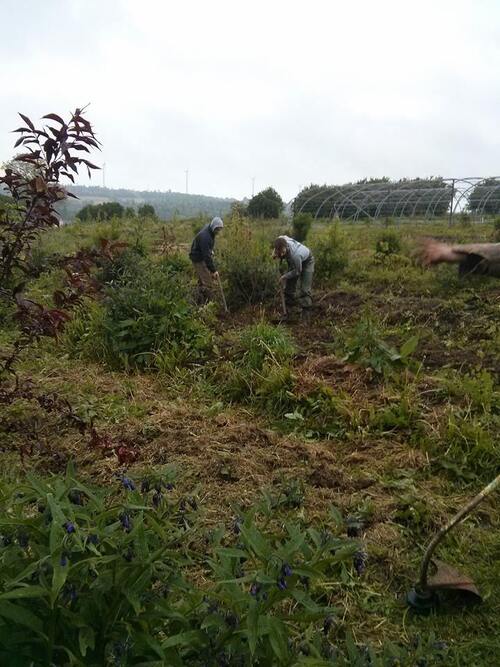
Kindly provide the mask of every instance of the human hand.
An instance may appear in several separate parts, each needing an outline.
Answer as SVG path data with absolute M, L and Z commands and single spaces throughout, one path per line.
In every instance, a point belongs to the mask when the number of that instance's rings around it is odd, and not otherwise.
M 430 266 L 444 262 L 451 263 L 461 261 L 460 253 L 456 252 L 451 246 L 445 243 L 437 241 L 433 239 L 424 239 L 420 247 L 419 256 L 420 261 L 423 266 Z

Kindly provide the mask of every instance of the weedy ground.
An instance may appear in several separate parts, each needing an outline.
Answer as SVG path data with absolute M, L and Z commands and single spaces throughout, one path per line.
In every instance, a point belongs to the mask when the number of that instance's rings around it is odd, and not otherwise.
M 349 262 L 336 276 L 316 285 L 315 307 L 310 316 L 277 327 L 279 342 L 272 338 L 261 357 L 252 356 L 264 336 L 261 330 L 276 318 L 279 302 L 233 308 L 228 316 L 210 314 L 215 337 L 214 354 L 204 362 L 149 372 L 109 370 L 105 365 L 72 356 L 64 341 L 43 340 L 24 356 L 17 374 L 36 391 L 66 398 L 77 416 L 91 423 L 101 439 L 80 432 L 72 422 L 27 396 L 1 407 L 2 476 L 13 479 L 34 468 L 43 473 L 63 471 L 69 459 L 75 461 L 80 475 L 107 486 L 120 471 L 137 480 L 152 470 L 177 469 L 179 493 L 197 491 L 209 526 L 233 521 L 239 506 L 248 506 L 267 489 L 300 509 L 304 523 L 328 528 L 331 507 L 360 522 L 368 558 L 366 570 L 360 578 L 326 583 L 344 614 L 339 621 L 360 642 L 404 641 L 433 634 L 450 647 L 446 665 L 495 665 L 500 648 L 500 584 L 498 496 L 489 498 L 443 542 L 438 556 L 474 578 L 485 601 L 472 609 L 446 604 L 428 617 L 415 616 L 405 607 L 404 594 L 415 582 L 423 549 L 437 529 L 498 473 L 500 424 L 500 280 L 480 278 L 459 279 L 455 267 L 445 266 L 425 271 L 411 258 L 420 237 L 427 235 L 460 242 L 492 240 L 491 225 L 423 223 L 339 225 Z M 93 244 L 101 237 L 126 239 L 156 258 L 186 249 L 193 230 L 191 223 L 161 224 L 133 222 L 71 225 L 46 235 L 36 251 L 43 271 L 28 287 L 34 298 L 48 301 L 60 274 L 50 267 L 50 253 L 68 253 Z M 136 461 L 121 465 L 108 441 L 133 450 Z M 317 223 L 309 240 L 312 248 L 326 227 Z M 261 225 L 258 233 L 271 239 L 278 227 Z M 0 342 L 8 346 L 13 333 L 8 328 L 0 332 Z

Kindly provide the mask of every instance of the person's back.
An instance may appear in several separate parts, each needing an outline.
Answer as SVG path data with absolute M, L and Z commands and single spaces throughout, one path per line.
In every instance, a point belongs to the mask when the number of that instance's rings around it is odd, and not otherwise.
M 213 259 L 213 250 L 216 236 L 223 227 L 223 222 L 221 218 L 215 217 L 211 222 L 203 227 L 201 231 L 197 233 L 192 243 L 189 255 L 198 278 L 199 300 L 204 302 L 210 297 L 213 280 L 217 278 L 218 274 Z
M 300 282 L 300 290 L 298 302 L 302 308 L 310 308 L 312 305 L 312 282 L 314 270 L 314 258 L 309 248 L 303 244 L 288 236 L 282 235 L 275 240 L 273 256 L 277 259 L 286 260 L 289 270 L 279 278 L 284 286 L 284 296 L 287 307 L 292 307 L 296 300 L 295 294 L 297 285 Z

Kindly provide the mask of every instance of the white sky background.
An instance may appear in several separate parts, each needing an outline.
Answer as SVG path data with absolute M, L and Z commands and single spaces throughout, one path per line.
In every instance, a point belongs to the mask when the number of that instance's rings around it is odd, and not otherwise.
M 250 195 L 254 175 L 256 192 L 271 184 L 287 201 L 309 182 L 337 184 L 370 176 L 500 176 L 500 0 L 422 0 L 418 3 L 392 0 L 301 0 L 249 0 L 162 0 L 0 0 L 0 162 L 12 157 L 15 136 L 8 132 L 18 126 L 17 110 L 35 119 L 49 112 L 63 114 L 91 102 L 87 115 L 103 144 L 103 152 L 92 157 L 97 164 L 106 163 L 106 186 L 139 189 L 185 191 L 185 169 L 189 169 L 189 192 L 241 198 Z M 100 172 L 92 180 L 101 185 Z M 79 183 L 88 183 L 82 172 Z

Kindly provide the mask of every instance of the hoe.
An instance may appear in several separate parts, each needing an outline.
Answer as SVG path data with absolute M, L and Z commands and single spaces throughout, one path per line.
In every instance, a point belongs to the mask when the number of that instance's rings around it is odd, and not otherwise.
M 494 491 L 500 485 L 500 474 L 468 503 L 458 511 L 455 515 L 434 537 L 425 551 L 421 564 L 419 582 L 407 593 L 407 602 L 416 612 L 424 614 L 429 612 L 439 601 L 438 592 L 449 591 L 454 591 L 461 595 L 464 600 L 479 602 L 483 599 L 472 579 L 463 575 L 446 563 L 432 559 L 433 553 L 446 534 L 473 510 L 483 499 Z M 435 567 L 435 573 L 429 578 L 429 567 L 432 563 Z
M 217 275 L 217 280 L 220 292 L 221 298 L 223 304 L 224 310 L 226 314 L 230 311 L 228 311 L 227 302 L 225 296 L 224 291 L 221 280 L 219 275 Z

